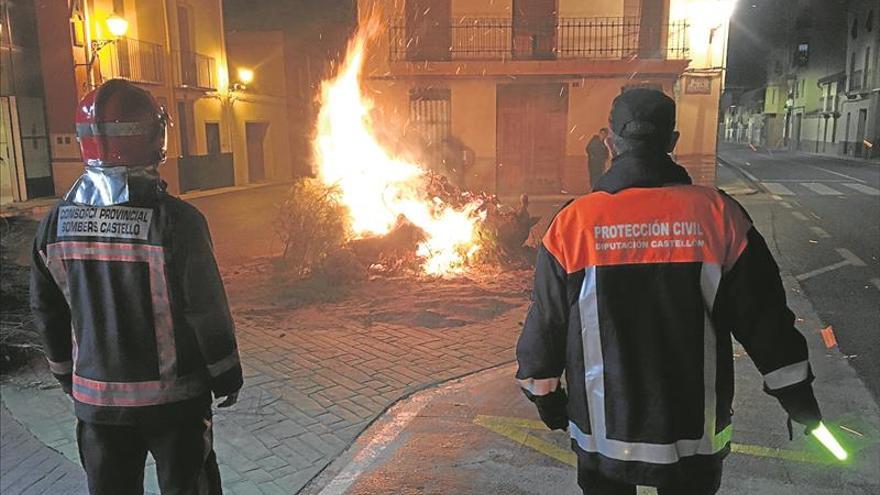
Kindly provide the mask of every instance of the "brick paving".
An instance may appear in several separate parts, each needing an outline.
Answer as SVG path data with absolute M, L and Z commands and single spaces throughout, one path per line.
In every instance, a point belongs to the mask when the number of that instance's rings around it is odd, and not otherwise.
M 0 494 L 24 494 L 28 495 L 55 494 L 75 495 L 87 492 L 84 475 L 78 465 L 40 441 L 18 421 L 11 415 L 5 406 L 0 405 L 0 480 Z
M 527 302 L 523 272 L 502 274 L 489 282 L 365 282 L 363 290 L 342 301 L 293 310 L 252 303 L 254 298 L 238 303 L 235 289 L 230 290 L 247 385 L 232 410 L 215 411 L 215 440 L 227 494 L 288 494 L 298 492 L 305 484 L 350 445 L 373 419 L 398 399 L 419 389 L 512 360 L 515 342 Z M 51 377 L 39 369 L 27 368 L 3 381 L 3 399 L 13 414 L 43 442 L 60 446 L 72 464 L 76 461 L 69 401 L 56 389 L 45 389 Z M 44 464 L 30 463 L 35 474 L 48 469 Z M 11 489 L 3 494 L 43 493 Z M 148 489 L 155 488 L 154 476 L 148 476 Z M 4 450 L 7 443 L 4 423 Z

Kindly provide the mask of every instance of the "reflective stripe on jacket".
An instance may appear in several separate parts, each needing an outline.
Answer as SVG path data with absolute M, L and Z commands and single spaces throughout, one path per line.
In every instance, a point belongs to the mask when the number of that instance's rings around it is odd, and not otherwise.
M 37 327 L 43 337 L 50 369 L 75 400 L 77 417 L 90 422 L 128 424 L 179 418 L 183 413 L 202 414 L 210 401 L 210 391 L 221 397 L 239 389 L 243 381 L 232 321 L 221 277 L 217 268 L 205 219 L 193 206 L 159 191 L 122 205 L 103 207 L 61 201 L 40 224 L 34 243 L 31 282 L 31 304 Z
M 729 450 L 733 391 L 732 334 L 744 347 L 764 376 L 766 390 L 771 393 L 807 384 L 801 393 L 812 395 L 805 339 L 794 327 L 794 316 L 787 307 L 778 269 L 764 241 L 737 202 L 715 189 L 691 185 L 685 171 L 668 159 L 624 155 L 617 158 L 595 192 L 577 200 L 558 213 L 545 236 L 537 258 L 533 298 L 517 348 L 519 383 L 534 397 L 554 392 L 564 372 L 568 393 L 569 430 L 582 467 L 601 471 L 605 476 L 630 483 L 656 486 L 680 482 L 696 469 L 715 469 Z

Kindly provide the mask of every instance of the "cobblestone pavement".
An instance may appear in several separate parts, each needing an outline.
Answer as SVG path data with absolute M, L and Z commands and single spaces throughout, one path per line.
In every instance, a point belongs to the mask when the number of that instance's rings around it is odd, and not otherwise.
M 85 478 L 79 466 L 37 439 L 20 423 L 11 415 L 5 406 L 0 406 L 0 481 L 0 493 L 36 495 L 45 494 L 77 494 L 86 492 Z
M 263 299 L 258 295 L 240 296 L 249 289 L 237 289 L 235 276 L 229 283 L 247 385 L 234 409 L 215 411 L 216 445 L 227 494 L 294 494 L 343 451 L 386 408 L 400 398 L 428 386 L 513 360 L 516 336 L 527 305 L 528 272 L 520 271 L 500 274 L 488 281 L 373 280 L 342 301 L 292 310 L 253 301 Z M 70 403 L 57 388 L 50 388 L 52 378 L 38 363 L 2 380 L 2 398 L 8 409 L 43 443 L 52 446 L 73 462 L 77 462 Z M 31 464 L 33 472 L 41 474 L 71 467 L 63 461 L 48 465 Z M 154 474 L 148 473 L 148 490 L 157 491 Z M 42 493 L 11 489 L 2 494 Z M 8 446 L 4 419 L 4 449 Z M 56 493 L 79 493 L 73 488 Z

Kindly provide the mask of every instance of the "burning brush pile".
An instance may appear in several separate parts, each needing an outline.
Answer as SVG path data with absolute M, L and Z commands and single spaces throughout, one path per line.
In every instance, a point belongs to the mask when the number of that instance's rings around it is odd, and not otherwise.
M 371 116 L 372 101 L 363 95 L 360 83 L 366 45 L 375 29 L 369 22 L 351 41 L 344 61 L 335 77 L 323 83 L 314 147 L 317 166 L 317 179 L 297 186 L 282 209 L 282 237 L 285 247 L 285 257 L 293 257 L 301 275 L 322 263 L 321 257 L 330 256 L 324 265 L 352 257 L 372 271 L 414 271 L 434 276 L 460 275 L 478 264 L 522 258 L 520 248 L 532 224 L 524 204 L 519 209 L 503 208 L 495 197 L 462 191 L 438 175 L 404 157 L 396 155 L 377 140 Z M 303 229 L 322 239 L 311 246 L 301 247 Z

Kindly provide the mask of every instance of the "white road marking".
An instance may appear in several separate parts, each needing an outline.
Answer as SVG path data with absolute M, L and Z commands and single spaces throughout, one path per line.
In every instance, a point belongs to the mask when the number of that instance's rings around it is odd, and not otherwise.
M 356 442 L 351 448 L 360 448 L 351 459 L 319 493 L 319 495 L 342 495 L 371 467 L 384 451 L 394 443 L 401 433 L 421 412 L 434 398 L 458 392 L 465 388 L 495 380 L 510 373 L 504 365 L 463 377 L 438 389 L 431 389 L 417 393 L 409 398 L 403 399 L 382 415 L 379 420 L 362 434 L 367 440 L 363 447 Z
M 855 183 L 842 183 L 841 185 L 849 188 L 869 195 L 876 196 L 880 196 L 880 190 L 863 184 Z
M 880 278 L 873 278 L 868 281 L 872 284 L 879 290 L 880 290 Z
M 803 281 L 828 272 L 850 265 L 849 261 L 844 260 L 803 274 L 796 276 L 795 279 L 799 281 Z
M 810 228 L 818 237 L 823 238 L 831 238 L 831 235 L 826 231 L 820 227 L 815 226 L 811 226 Z
M 808 167 L 828 173 L 842 177 L 862 183 L 865 183 L 866 181 L 845 174 L 830 170 L 825 168 L 812 165 L 807 165 Z
M 780 204 L 782 206 L 785 208 L 790 209 L 794 207 L 790 204 L 791 203 L 785 201 L 781 201 Z
M 740 168 L 739 170 L 747 177 L 752 181 L 755 182 L 759 182 L 759 179 L 752 174 L 747 171 Z
M 854 266 L 867 266 L 866 263 L 859 258 L 853 253 L 847 249 L 843 248 L 836 248 L 835 250 L 847 261 Z
M 823 267 L 811 271 L 797 276 L 794 278 L 799 281 L 803 281 L 828 272 L 833 271 L 846 266 L 866 266 L 865 262 L 860 259 L 853 253 L 847 249 L 843 248 L 834 248 L 843 259 L 842 261 Z
M 795 218 L 801 221 L 809 221 L 808 217 L 802 213 L 797 211 L 795 211 L 791 213 Z
M 795 193 L 791 190 L 785 186 L 781 184 L 773 182 L 762 182 L 762 185 L 771 193 L 777 195 L 794 195 Z
M 842 195 L 843 193 L 825 185 L 825 184 L 813 182 L 805 182 L 800 184 L 807 188 L 820 195 Z

